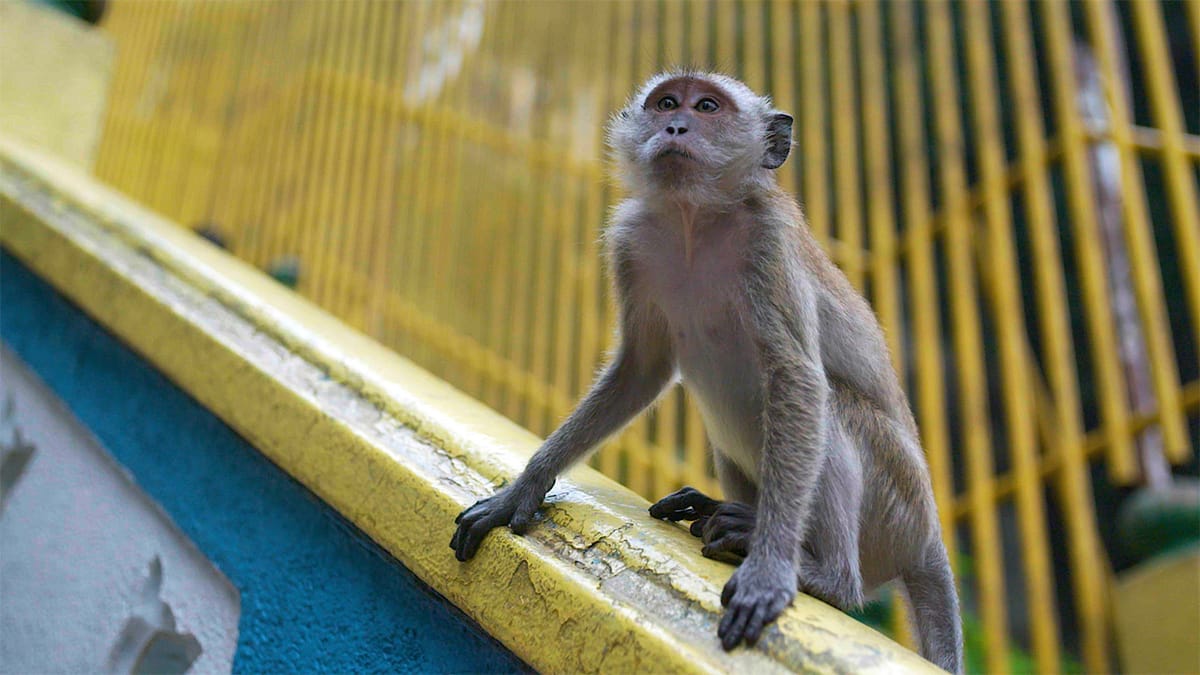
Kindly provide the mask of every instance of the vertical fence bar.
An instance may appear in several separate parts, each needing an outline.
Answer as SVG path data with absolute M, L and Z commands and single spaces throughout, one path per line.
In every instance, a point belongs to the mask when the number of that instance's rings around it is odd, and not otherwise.
M 823 244 L 827 243 L 830 228 L 828 200 L 825 103 L 828 99 L 825 77 L 825 63 L 824 30 L 822 24 L 823 7 L 819 2 L 800 2 L 800 41 L 803 51 L 800 59 L 802 66 L 802 100 L 806 102 L 801 119 L 801 145 L 803 152 L 802 176 L 804 187 L 802 195 L 808 221 L 815 238 Z
M 1058 482 L 1067 522 L 1074 597 L 1081 636 L 1081 650 L 1087 671 L 1108 672 L 1111 668 L 1108 656 L 1108 619 L 1104 603 L 1106 579 L 1103 550 L 1098 539 L 1087 460 L 1083 448 L 1083 428 L 1080 399 L 1075 377 L 1075 353 L 1068 320 L 1070 316 L 1058 240 L 1059 225 L 1056 220 L 1049 187 L 1048 154 L 1039 109 L 1039 90 L 1027 7 L 1020 3 L 1004 3 L 1001 7 L 1005 35 L 1004 42 L 1013 97 L 1020 165 L 1025 174 L 1025 202 L 1032 249 L 1044 357 L 1054 403 L 1052 414 L 1058 441 L 1057 452 L 1062 459 Z
M 374 173 L 370 174 L 368 193 L 374 218 L 373 236 L 366 240 L 369 248 L 365 253 L 365 259 L 369 259 L 369 285 L 367 307 L 367 319 L 371 334 L 387 344 L 393 339 L 390 334 L 389 298 L 394 291 L 387 283 L 392 276 L 388 267 L 391 251 L 396 244 L 395 193 L 398 160 L 396 143 L 399 138 L 397 122 L 400 118 L 398 91 L 402 91 L 401 67 L 400 60 L 405 52 L 406 42 L 405 20 L 410 4 L 388 2 L 383 39 L 384 48 L 380 51 L 377 71 L 382 94 L 377 103 L 378 134 L 370 142 L 375 153 Z
M 826 5 L 829 24 L 829 57 L 832 94 L 829 100 L 836 113 L 831 115 L 834 145 L 838 150 L 834 155 L 834 191 L 836 198 L 836 237 L 841 245 L 840 265 L 855 288 L 862 291 L 865 274 L 862 265 L 862 229 L 860 176 L 859 172 L 858 103 L 855 93 L 854 53 L 850 24 L 850 7 L 846 0 L 834 0 Z
M 1046 26 L 1045 44 L 1051 64 L 1053 94 L 1058 133 L 1064 154 L 1064 170 L 1072 215 L 1072 230 L 1084 297 L 1089 340 L 1103 420 L 1108 439 L 1108 466 L 1111 477 L 1116 483 L 1128 483 L 1139 475 L 1130 436 L 1128 414 L 1124 401 L 1125 384 L 1113 337 L 1114 328 L 1103 253 L 1096 231 L 1098 221 L 1086 153 L 1085 131 L 1076 109 L 1076 89 L 1072 34 L 1067 4 L 1056 1 L 1040 4 Z
M 801 115 L 796 106 L 797 100 L 795 93 L 798 73 L 795 68 L 797 52 L 793 44 L 795 3 L 788 0 L 773 0 L 769 8 L 769 31 L 771 91 L 772 98 L 777 109 L 784 111 L 796 118 Z M 798 188 L 796 178 L 798 173 L 796 167 L 800 160 L 797 152 L 793 152 L 788 161 L 776 171 L 779 184 L 789 193 L 794 195 Z
M 1161 154 L 1165 171 L 1166 185 L 1175 227 L 1175 249 L 1179 255 L 1186 296 L 1189 300 L 1193 338 L 1200 344 L 1200 206 L 1197 201 L 1195 168 L 1183 153 L 1184 126 L 1176 81 L 1168 48 L 1170 44 L 1165 31 L 1159 2 L 1131 2 L 1138 43 L 1145 64 L 1143 70 L 1156 126 L 1164 136 Z M 1171 459 L 1177 462 L 1187 460 L 1186 456 L 1175 454 Z M 1200 44 L 1200 34 L 1193 36 L 1194 43 Z M 1200 52 L 1196 64 L 1200 68 Z
M 1158 402 L 1160 423 L 1166 455 L 1179 461 L 1190 456 L 1191 452 L 1180 395 L 1174 348 L 1171 343 L 1158 260 L 1149 218 L 1141 168 L 1133 146 L 1128 102 L 1115 65 L 1113 31 L 1118 30 L 1115 20 L 1116 9 L 1109 2 L 1084 5 L 1097 60 L 1105 77 L 1113 137 L 1120 157 L 1126 242 L 1129 249 L 1134 287 Z
M 959 94 L 954 70 L 944 66 L 955 61 L 949 6 L 942 3 L 927 4 L 928 73 L 933 100 L 939 188 L 942 198 L 942 217 L 945 223 L 945 250 L 949 280 L 947 292 L 952 318 L 952 334 L 957 375 L 961 433 L 966 464 L 968 499 L 972 506 L 970 524 L 982 619 L 987 640 L 988 669 L 1007 669 L 1008 619 L 1005 603 L 1005 583 L 999 530 L 995 508 L 994 465 L 984 347 L 974 265 L 974 225 L 967 199 L 966 169 L 963 154 L 964 142 L 959 115 Z M 982 40 L 978 34 L 969 34 L 968 40 Z
M 930 225 L 928 169 L 920 79 L 919 45 L 913 19 L 914 7 L 910 1 L 888 3 L 896 99 L 892 107 L 897 111 L 898 161 L 904 221 L 904 234 L 908 247 L 909 310 L 913 323 L 912 343 L 915 347 L 915 399 L 936 501 L 941 505 L 953 503 L 953 473 L 944 411 L 946 406 L 941 348 L 941 322 Z M 989 669 L 999 673 L 1006 667 L 1002 633 L 994 630 L 988 645 Z M 955 525 L 950 509 L 943 507 L 938 510 L 943 532 L 953 532 Z M 997 634 L 1000 638 L 1000 647 L 993 647 Z
M 288 43 L 276 47 L 276 58 L 292 64 L 296 75 L 288 78 L 282 87 L 283 97 L 278 104 L 290 125 L 275 125 L 270 136 L 274 149 L 266 155 L 271 162 L 264 170 L 259 202 L 251 210 L 252 217 L 265 226 L 270 223 L 270 236 L 263 245 L 263 259 L 268 265 L 274 255 L 291 255 L 300 265 L 299 283 L 310 274 L 299 248 L 303 208 L 307 207 L 306 203 L 312 153 L 316 142 L 315 125 L 317 108 L 316 87 L 318 72 L 317 56 L 324 48 L 325 32 L 317 29 L 325 24 L 323 20 L 326 3 L 319 3 L 314 0 L 301 0 L 290 5 L 301 28 L 288 36 Z M 271 184 L 272 174 L 283 185 L 282 189 Z M 280 199 L 285 194 L 291 199 Z
M 272 183 L 266 180 L 269 164 L 260 156 L 266 143 L 277 139 L 278 134 L 247 134 L 247 128 L 258 116 L 249 116 L 230 105 L 224 133 L 227 137 L 222 145 L 223 155 L 213 169 L 212 186 L 209 191 L 208 218 L 231 229 L 234 235 L 233 249 L 239 256 L 253 264 L 261 263 L 264 238 L 264 223 L 249 216 L 250 207 L 259 195 L 271 189 Z M 244 28 L 243 46 L 238 71 L 238 81 L 231 94 L 239 98 L 248 98 L 254 94 L 253 88 L 264 79 L 261 75 L 266 61 L 264 54 L 270 41 L 267 17 L 273 12 L 270 4 L 256 4 L 243 20 Z M 259 151 L 252 154 L 247 146 Z
M 965 4 L 965 20 L 969 91 L 975 105 L 971 105 L 984 200 L 988 257 L 994 262 L 994 272 L 991 276 L 996 306 L 994 317 L 999 333 L 1001 373 L 1011 459 L 1017 479 L 1016 503 L 1022 540 L 1022 551 L 1034 656 L 1041 673 L 1056 672 L 1060 667 L 1060 652 L 1053 570 L 1051 566 L 1046 527 L 1046 514 L 1038 465 L 1036 430 L 1032 396 L 1033 380 L 1028 371 L 1023 309 L 1005 177 L 1003 141 L 999 124 L 995 69 L 991 54 L 991 28 L 987 7 L 980 4 Z
M 610 100 L 614 107 L 620 105 L 634 85 L 634 81 L 641 75 L 635 71 L 633 34 L 634 22 L 634 3 L 616 3 L 616 13 L 615 36 L 612 58 Z M 622 460 L 628 452 L 622 438 L 615 442 L 609 442 L 601 452 L 599 458 L 600 468 L 606 475 L 621 480 L 621 472 Z M 615 308 L 611 292 L 604 295 L 605 319 L 603 324 L 611 336 L 614 325 Z M 623 437 L 631 434 L 627 430 Z

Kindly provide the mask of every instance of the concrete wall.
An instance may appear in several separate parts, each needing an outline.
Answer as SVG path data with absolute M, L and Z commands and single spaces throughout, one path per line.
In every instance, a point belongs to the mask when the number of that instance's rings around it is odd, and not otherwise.
M 326 505 L 268 461 L 258 451 L 5 252 L 0 254 L 0 338 L 55 392 L 133 478 L 241 593 L 241 613 L 232 668 L 241 672 L 512 672 L 526 670 L 523 664 Z M 4 544 L 6 560 L 31 560 L 34 551 Z M 170 596 L 184 617 L 196 598 Z M 44 642 L 59 649 L 71 638 L 63 633 Z M 164 557 L 165 585 L 172 584 L 174 564 Z M 145 574 L 143 563 L 127 573 L 127 582 Z M 15 501 L 24 487 L 18 482 L 12 493 Z
M 0 502 L 0 673 L 126 671 L 152 643 L 151 654 L 174 656 L 174 663 L 198 673 L 228 672 L 232 666 L 239 612 L 239 594 L 102 448 L 96 440 L 10 350 L 0 347 L 0 445 L 6 482 Z

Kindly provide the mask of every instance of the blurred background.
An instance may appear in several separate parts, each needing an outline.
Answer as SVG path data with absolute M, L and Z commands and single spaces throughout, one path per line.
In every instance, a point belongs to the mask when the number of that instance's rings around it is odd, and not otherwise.
M 1123 574 L 1182 547 L 1195 559 L 1199 533 L 1196 447 L 1200 426 L 1200 2 L 978 2 L 694 0 L 485 2 L 477 0 L 112 1 L 105 3 L 42 1 L 88 21 L 115 48 L 102 121 L 78 157 L 96 176 L 275 277 L 352 325 L 534 431 L 547 435 L 584 391 L 612 342 L 614 314 L 597 245 L 607 211 L 620 197 L 605 157 L 604 124 L 639 82 L 663 67 L 687 65 L 732 73 L 794 115 L 796 147 L 778 177 L 803 203 L 813 232 L 877 311 L 920 423 L 948 545 L 956 553 L 973 671 L 1139 671 L 1138 650 L 1196 650 L 1195 644 L 1155 645 L 1136 637 L 1159 622 L 1197 621 L 1200 597 L 1166 581 L 1167 596 L 1123 590 Z M 593 458 L 593 465 L 651 500 L 685 484 L 718 493 L 700 419 L 682 391 L 677 390 Z M 861 617 L 905 639 L 905 628 L 886 601 Z

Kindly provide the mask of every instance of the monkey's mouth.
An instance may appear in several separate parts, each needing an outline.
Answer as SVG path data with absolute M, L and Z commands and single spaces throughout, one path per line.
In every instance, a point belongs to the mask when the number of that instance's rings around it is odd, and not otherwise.
M 668 146 L 658 151 L 653 159 L 657 160 L 664 159 L 669 157 L 686 159 L 695 161 L 695 157 L 684 149 L 678 147 Z

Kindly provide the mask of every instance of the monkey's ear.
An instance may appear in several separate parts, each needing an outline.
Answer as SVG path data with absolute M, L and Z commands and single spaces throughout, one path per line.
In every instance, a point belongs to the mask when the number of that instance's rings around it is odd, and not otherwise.
M 767 121 L 766 152 L 763 159 L 762 166 L 768 169 L 776 169 L 783 165 L 789 155 L 792 142 L 792 133 L 793 118 L 785 113 L 776 111 L 769 114 Z

